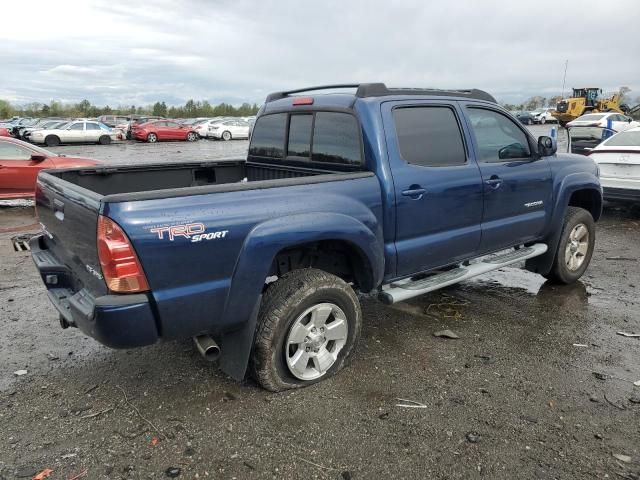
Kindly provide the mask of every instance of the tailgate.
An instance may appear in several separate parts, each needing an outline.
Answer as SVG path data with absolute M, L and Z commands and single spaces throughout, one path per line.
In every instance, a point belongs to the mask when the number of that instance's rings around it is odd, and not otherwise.
M 34 251 L 34 257 L 42 256 L 43 264 L 48 264 L 55 270 L 59 270 L 57 285 L 74 293 L 84 289 L 94 296 L 104 295 L 108 293 L 101 271 L 97 250 L 97 222 L 100 206 L 101 195 L 63 180 L 52 174 L 44 172 L 39 174 L 36 189 L 36 212 L 45 232 L 38 242 L 38 251 Z

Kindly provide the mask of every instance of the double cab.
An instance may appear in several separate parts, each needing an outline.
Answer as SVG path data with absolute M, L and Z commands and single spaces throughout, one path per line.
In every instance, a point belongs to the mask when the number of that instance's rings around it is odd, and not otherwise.
M 323 87 L 272 93 L 259 111 L 246 158 L 229 161 L 95 167 L 42 172 L 38 178 L 36 202 L 43 233 L 31 241 L 32 256 L 64 326 L 75 326 L 103 344 L 116 348 L 138 347 L 163 341 L 193 337 L 200 352 L 234 378 L 243 379 L 249 370 L 261 386 L 276 391 L 305 386 L 329 377 L 341 369 L 356 347 L 363 319 L 357 292 L 375 293 L 382 302 L 392 304 L 511 264 L 521 264 L 555 282 L 572 283 L 582 276 L 591 260 L 602 199 L 598 168 L 590 157 L 557 153 L 554 138 L 536 138 L 486 92 L 479 90 L 395 89 L 376 83 Z

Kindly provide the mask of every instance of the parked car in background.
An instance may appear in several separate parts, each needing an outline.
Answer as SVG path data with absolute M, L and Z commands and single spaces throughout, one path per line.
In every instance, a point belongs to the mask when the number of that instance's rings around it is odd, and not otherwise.
M 51 129 L 37 130 L 30 135 L 30 139 L 33 143 L 44 144 L 48 146 L 56 146 L 62 143 L 96 143 L 104 145 L 109 144 L 113 141 L 122 139 L 122 133 L 111 129 L 105 125 L 98 122 L 88 121 L 80 120 L 82 121 L 72 121 L 58 128 Z
M 229 119 L 229 117 L 216 117 L 202 121 L 195 126 L 196 131 L 200 137 L 207 138 L 210 136 L 210 127 L 214 125 L 222 122 Z
M 540 124 L 551 123 L 557 123 L 557 119 L 553 116 L 551 112 L 554 111 L 554 108 L 541 108 L 530 112 L 532 117 L 533 117 L 534 123 Z
M 145 141 L 149 143 L 154 143 L 158 141 L 197 141 L 198 135 L 194 129 L 188 126 L 183 125 L 171 120 L 157 120 L 139 124 L 132 125 L 132 138 L 141 141 Z
M 567 126 L 568 142 L 568 151 L 571 153 L 583 155 L 588 155 L 593 149 L 604 141 L 617 133 L 615 130 L 597 126 Z
M 516 113 L 516 117 L 522 124 L 527 125 L 532 125 L 535 123 L 535 119 L 533 115 L 529 112 L 521 112 L 517 114 Z
M 209 127 L 208 136 L 217 139 L 221 139 L 227 141 L 234 139 L 248 139 L 250 131 L 250 124 L 246 121 L 239 119 L 229 119 L 218 123 L 215 123 Z
M 640 203 L 640 127 L 633 127 L 612 136 L 592 149 L 588 154 L 598 165 L 600 169 L 600 180 L 603 187 L 604 200 L 622 201 Z
M 629 117 L 618 113 L 591 113 L 589 114 L 583 115 L 572 121 L 567 123 L 567 127 L 585 126 L 611 128 L 617 132 L 640 126 L 640 122 L 636 121 Z M 611 126 L 609 126 L 609 122 L 611 122 Z
M 30 198 L 34 196 L 37 174 L 44 169 L 54 169 L 96 166 L 98 162 L 93 159 L 78 157 L 67 157 L 59 155 L 22 141 L 12 138 L 0 137 L 0 199 Z
M 112 128 L 116 127 L 117 125 L 126 124 L 129 120 L 130 117 L 118 115 L 104 115 L 97 118 L 97 122 L 98 121 Z
M 124 134 L 127 139 L 133 138 L 132 134 L 132 130 L 134 126 L 149 122 L 155 120 L 164 120 L 164 117 L 154 116 L 145 116 L 131 115 L 126 122 L 118 123 L 115 127 L 116 130 L 121 130 Z
M 20 134 L 22 139 L 28 141 L 31 134 L 36 130 L 53 129 L 59 128 L 68 123 L 71 120 L 62 120 L 59 119 L 55 120 L 48 120 L 38 124 L 30 127 L 26 127 L 22 130 Z
M 8 128 L 4 127 L 0 127 L 0 137 L 9 137 L 11 136 L 10 131 Z

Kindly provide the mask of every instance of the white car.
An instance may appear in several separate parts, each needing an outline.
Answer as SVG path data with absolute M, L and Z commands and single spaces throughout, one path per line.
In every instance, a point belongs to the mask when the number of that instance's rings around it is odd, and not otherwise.
M 581 116 L 567 124 L 568 127 L 583 126 L 589 126 L 606 128 L 610 128 L 618 132 L 620 132 L 631 128 L 640 126 L 640 122 L 635 121 L 629 117 L 621 114 L 604 112 L 602 113 L 592 113 Z M 609 126 L 609 122 L 611 122 L 611 126 Z
M 614 135 L 598 145 L 589 152 L 589 157 L 596 161 L 600 169 L 600 180 L 603 187 L 603 195 L 606 200 L 623 201 L 640 203 L 640 127 L 634 127 Z
M 238 119 L 231 119 L 210 125 L 208 136 L 218 139 L 221 139 L 226 141 L 234 139 L 248 139 L 250 131 L 250 124 L 244 120 Z
M 214 118 L 208 119 L 203 121 L 195 126 L 195 130 L 201 138 L 207 138 L 210 136 L 209 131 L 210 131 L 210 127 L 227 119 L 225 118 Z
M 90 143 L 109 144 L 113 141 L 122 139 L 122 132 L 118 130 L 114 130 L 96 121 L 73 121 L 55 129 L 36 130 L 30 136 L 31 143 L 43 144 L 50 146 L 56 146 L 62 143 Z
M 530 112 L 533 118 L 535 123 L 543 124 L 548 123 L 553 123 L 558 121 L 552 114 L 553 108 L 541 108 Z

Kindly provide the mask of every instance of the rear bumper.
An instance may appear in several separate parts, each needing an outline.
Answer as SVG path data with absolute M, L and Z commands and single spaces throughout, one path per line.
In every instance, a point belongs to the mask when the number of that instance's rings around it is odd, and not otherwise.
M 152 307 L 147 294 L 107 295 L 95 297 L 85 287 L 75 291 L 71 287 L 71 273 L 69 268 L 59 262 L 49 250 L 43 249 L 42 234 L 30 240 L 32 257 L 47 289 L 49 298 L 60 314 L 69 325 L 76 327 L 99 342 L 113 348 L 130 348 L 154 344 L 160 339 Z

